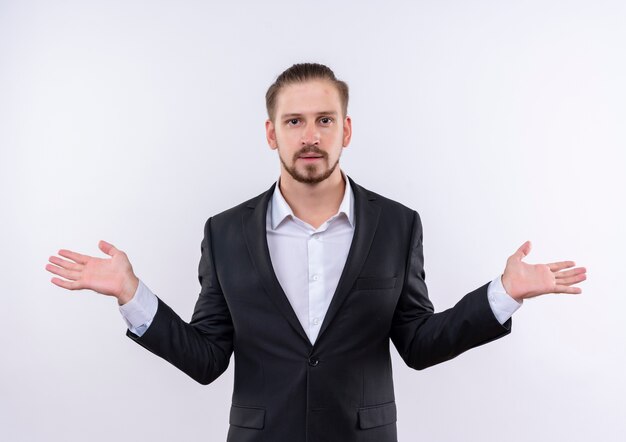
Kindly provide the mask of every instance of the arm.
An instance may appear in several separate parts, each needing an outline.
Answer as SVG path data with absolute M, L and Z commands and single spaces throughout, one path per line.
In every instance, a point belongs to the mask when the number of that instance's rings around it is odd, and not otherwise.
M 128 330 L 127 335 L 138 343 L 171 363 L 199 382 L 205 384 L 212 382 L 227 368 L 232 350 L 232 323 L 228 309 L 215 275 L 210 238 L 210 219 L 205 226 L 205 234 L 202 244 L 202 255 L 199 266 L 199 278 L 202 289 L 191 321 L 188 325 L 163 302 L 159 298 L 156 313 L 150 325 L 141 337 Z M 112 259 L 102 259 L 80 254 L 67 250 L 60 250 L 59 255 L 67 259 L 52 256 L 45 269 L 63 278 L 52 278 L 52 283 L 69 290 L 89 289 L 102 294 L 116 297 L 121 306 L 131 300 L 137 289 L 139 282 L 125 253 L 102 240 L 99 244 L 100 249 L 109 255 Z
M 417 369 L 422 369 L 453 358 L 465 351 L 510 333 L 511 319 L 501 325 L 493 314 L 487 298 L 488 283 L 467 295 L 451 308 L 436 314 L 429 298 L 425 280 L 422 237 L 423 233 L 419 215 L 415 212 L 404 284 L 392 322 L 391 338 L 398 351 L 408 366 Z
M 453 358 L 467 350 L 486 343 L 510 333 L 511 319 L 502 324 L 495 317 L 487 297 L 488 283 L 466 295 L 452 308 L 435 314 L 429 298 L 424 278 L 422 235 L 422 228 L 419 216 L 415 213 L 411 243 L 403 289 L 397 306 L 392 325 L 391 337 L 400 354 L 411 368 L 422 369 Z M 570 286 L 585 279 L 585 268 L 580 268 L 562 272 L 562 270 L 573 266 L 572 261 L 533 266 L 520 261 L 530 249 L 530 243 L 525 243 L 516 253 L 509 258 L 502 280 L 504 286 L 510 296 L 518 302 L 529 297 L 552 292 L 567 293 L 579 293 L 581 289 Z
M 233 349 L 233 327 L 230 313 L 215 273 L 211 243 L 210 219 L 205 226 L 205 234 L 201 247 L 202 254 L 199 265 L 199 281 L 201 285 L 201 291 L 190 323 L 185 322 L 159 298 L 157 312 L 151 325 L 140 338 L 129 330 L 126 335 L 152 352 L 168 361 L 201 384 L 209 384 L 222 374 L 228 366 Z

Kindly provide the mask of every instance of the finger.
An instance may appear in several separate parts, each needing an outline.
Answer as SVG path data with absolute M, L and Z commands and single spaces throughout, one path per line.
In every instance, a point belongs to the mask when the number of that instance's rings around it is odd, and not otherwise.
M 64 269 L 60 267 L 53 265 L 49 264 L 45 267 L 47 271 L 62 277 L 66 279 L 74 281 L 80 279 L 80 272 L 73 271 Z
M 554 293 L 574 294 L 578 294 L 582 293 L 582 289 L 579 287 L 572 287 L 560 285 L 556 285 Z
M 578 267 L 580 268 L 571 269 L 571 270 L 555 272 L 554 275 L 556 279 L 565 278 L 581 274 L 585 274 L 587 270 L 583 267 Z
M 110 256 L 113 256 L 119 252 L 119 251 L 116 247 L 109 243 L 103 240 L 100 240 L 98 246 L 101 251 Z
M 579 283 L 587 279 L 585 274 L 580 274 L 578 275 L 573 276 L 566 278 L 558 279 L 557 281 L 557 285 L 561 285 L 568 286 Z
M 84 266 L 81 264 L 77 264 L 73 262 L 54 256 L 50 256 L 49 261 L 50 262 L 56 265 L 65 269 L 70 270 L 76 271 L 80 270 Z
M 564 269 L 573 267 L 575 266 L 575 262 L 571 261 L 563 261 L 561 262 L 556 262 L 547 264 L 547 265 L 552 272 L 557 272 Z
M 532 246 L 531 241 L 527 241 L 521 245 L 515 253 L 514 256 L 518 257 L 520 259 L 524 258 L 526 256 L 530 253 Z
M 65 289 L 72 290 L 74 290 L 81 289 L 80 285 L 75 281 L 68 281 L 58 278 L 52 278 L 51 281 L 54 284 Z
M 62 249 L 58 251 L 59 255 L 72 260 L 80 264 L 86 264 L 87 262 L 90 258 L 89 256 L 80 254 L 69 250 Z

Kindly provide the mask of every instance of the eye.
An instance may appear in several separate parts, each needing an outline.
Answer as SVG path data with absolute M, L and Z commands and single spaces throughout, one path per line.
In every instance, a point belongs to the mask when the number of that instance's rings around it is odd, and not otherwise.
M 298 124 L 301 121 L 297 118 L 293 118 L 286 121 L 286 124 L 290 126 L 294 126 Z
M 323 117 L 319 120 L 321 124 L 326 125 L 330 125 L 333 121 L 333 119 L 329 117 Z

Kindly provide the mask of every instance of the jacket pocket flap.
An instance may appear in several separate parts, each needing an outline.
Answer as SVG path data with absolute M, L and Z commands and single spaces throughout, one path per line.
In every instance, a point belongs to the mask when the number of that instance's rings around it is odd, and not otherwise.
M 367 429 L 394 423 L 397 421 L 397 414 L 395 402 L 389 403 L 377 406 L 358 409 L 358 420 L 360 429 Z
M 362 277 L 355 280 L 355 290 L 382 289 L 390 289 L 395 287 L 397 278 L 395 277 L 380 278 L 378 277 Z
M 265 410 L 261 408 L 247 407 L 232 405 L 230 412 L 229 423 L 236 426 L 255 429 L 263 429 L 264 427 Z

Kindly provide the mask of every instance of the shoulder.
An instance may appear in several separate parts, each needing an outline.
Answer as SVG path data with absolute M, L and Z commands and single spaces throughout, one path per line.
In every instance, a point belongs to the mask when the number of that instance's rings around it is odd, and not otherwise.
M 422 234 L 422 224 L 421 219 L 417 211 L 399 202 L 369 190 L 357 184 L 350 180 L 355 196 L 355 206 L 359 206 L 359 200 L 363 206 L 377 207 L 377 230 L 389 243 L 393 243 L 394 239 L 400 244 L 409 241 L 413 244 L 416 241 L 421 240 Z M 361 210 L 357 207 L 355 207 L 357 215 L 357 225 L 358 225 L 359 215 L 366 216 L 367 210 Z
M 360 199 L 366 200 L 380 208 L 382 215 L 394 217 L 404 217 L 413 218 L 417 216 L 419 218 L 417 211 L 399 202 L 386 197 L 368 189 L 356 183 L 350 178 L 350 183 L 357 201 Z
M 207 228 L 210 224 L 214 226 L 223 226 L 232 225 L 236 223 L 241 222 L 242 216 L 250 215 L 257 206 L 266 206 L 274 190 L 275 184 L 273 184 L 270 188 L 254 197 L 212 216 L 207 220 L 206 224 Z

